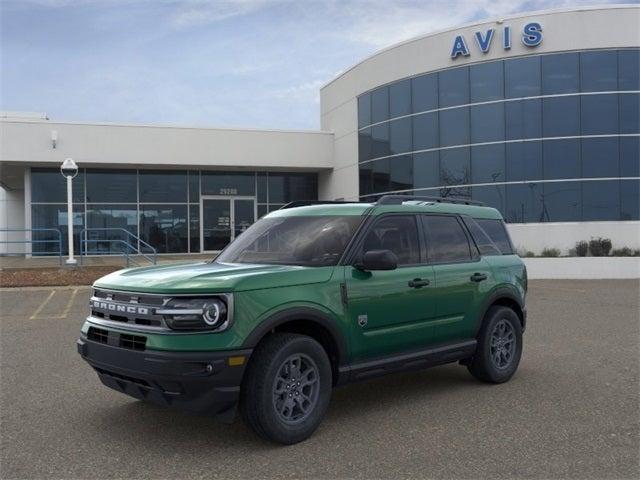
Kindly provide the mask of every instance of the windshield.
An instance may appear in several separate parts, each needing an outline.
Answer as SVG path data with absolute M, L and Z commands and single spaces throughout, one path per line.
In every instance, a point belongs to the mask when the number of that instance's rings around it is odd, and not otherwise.
M 262 218 L 243 233 L 216 258 L 216 262 L 231 263 L 275 264 L 311 266 L 329 266 L 336 265 L 362 219 L 362 216 L 289 216 L 285 217 Z

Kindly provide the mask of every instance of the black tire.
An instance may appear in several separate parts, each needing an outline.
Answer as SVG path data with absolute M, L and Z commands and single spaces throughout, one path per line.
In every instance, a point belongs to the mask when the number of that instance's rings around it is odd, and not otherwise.
M 332 369 L 327 354 L 321 345 L 309 336 L 289 333 L 275 333 L 264 339 L 257 347 L 252 356 L 241 387 L 240 409 L 244 420 L 261 438 L 283 444 L 292 444 L 300 442 L 310 437 L 320 424 L 328 408 L 332 389 Z M 317 372 L 316 381 L 310 386 L 299 386 L 303 377 L 308 384 L 309 378 L 314 376 L 313 369 Z M 300 359 L 301 368 L 295 367 L 296 359 Z
M 517 370 L 522 353 L 523 344 L 522 327 L 519 317 L 512 309 L 502 306 L 495 306 L 490 308 L 486 314 L 481 328 L 477 338 L 478 342 L 476 353 L 467 367 L 469 371 L 476 379 L 490 383 L 503 383 L 509 380 Z M 507 338 L 512 338 L 512 346 L 508 343 Z

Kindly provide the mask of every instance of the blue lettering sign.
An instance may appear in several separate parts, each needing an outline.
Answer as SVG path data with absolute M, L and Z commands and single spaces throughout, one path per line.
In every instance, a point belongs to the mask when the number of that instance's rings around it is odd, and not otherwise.
M 542 40 L 542 27 L 538 22 L 533 22 L 525 25 L 523 30 L 523 34 L 522 41 L 524 45 L 530 47 L 534 47 L 540 44 Z
M 503 32 L 503 49 L 508 50 L 511 48 L 511 30 L 509 26 L 505 26 Z
M 489 29 L 483 37 L 482 32 L 476 32 L 475 35 L 476 40 L 480 49 L 484 53 L 488 53 L 493 37 L 494 33 L 494 29 Z
M 456 36 L 451 54 L 451 58 L 454 59 L 461 55 L 465 56 L 469 56 L 469 51 L 463 36 L 461 35 Z

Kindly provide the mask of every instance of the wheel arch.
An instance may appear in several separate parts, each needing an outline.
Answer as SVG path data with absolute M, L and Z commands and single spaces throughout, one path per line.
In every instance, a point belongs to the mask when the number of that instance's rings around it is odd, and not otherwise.
M 243 344 L 244 348 L 254 348 L 265 338 L 272 333 L 279 332 L 287 332 L 308 335 L 320 343 L 325 350 L 331 363 L 333 375 L 333 383 L 337 384 L 341 365 L 342 366 L 347 362 L 348 354 L 346 339 L 332 318 L 325 313 L 311 307 L 294 307 L 274 314 L 262 321 L 249 335 Z
M 510 289 L 506 287 L 502 287 L 497 289 L 489 295 L 482 308 L 477 325 L 475 334 L 477 335 L 485 319 L 487 312 L 494 306 L 504 306 L 513 310 L 517 315 L 520 320 L 523 332 L 526 327 L 526 313 L 524 303 L 520 297 Z

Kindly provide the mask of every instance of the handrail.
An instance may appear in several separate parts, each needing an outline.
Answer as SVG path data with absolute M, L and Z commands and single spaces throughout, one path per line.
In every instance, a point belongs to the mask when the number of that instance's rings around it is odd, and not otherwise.
M 34 238 L 22 240 L 0 240 L 0 244 L 14 244 L 19 243 L 32 245 L 38 243 L 58 243 L 58 253 L 60 265 L 62 265 L 62 235 L 59 229 L 51 228 L 20 229 L 0 229 L 0 233 L 21 232 L 28 232 L 32 233 L 37 232 L 55 232 L 58 238 L 50 240 L 34 240 Z M 11 255 L 24 254 L 28 252 L 8 252 L 3 252 L 3 255 Z M 57 252 L 37 252 L 37 254 L 45 256 L 50 255 L 55 255 Z
M 87 250 L 82 248 L 85 244 L 90 242 L 95 243 L 101 242 L 118 243 L 124 245 L 126 247 L 124 251 L 128 267 L 129 263 L 129 249 L 133 251 L 155 265 L 157 262 L 157 250 L 152 246 L 126 229 L 118 227 L 97 227 L 95 228 L 85 228 L 80 233 L 80 255 L 81 259 L 88 254 Z M 102 231 L 115 231 L 125 233 L 127 236 L 127 240 L 134 240 L 137 246 L 137 248 L 128 241 L 120 239 L 92 239 L 86 238 L 85 234 L 88 234 L 92 232 L 100 232 Z M 145 253 L 141 250 L 140 245 L 146 247 L 152 251 L 152 254 Z

